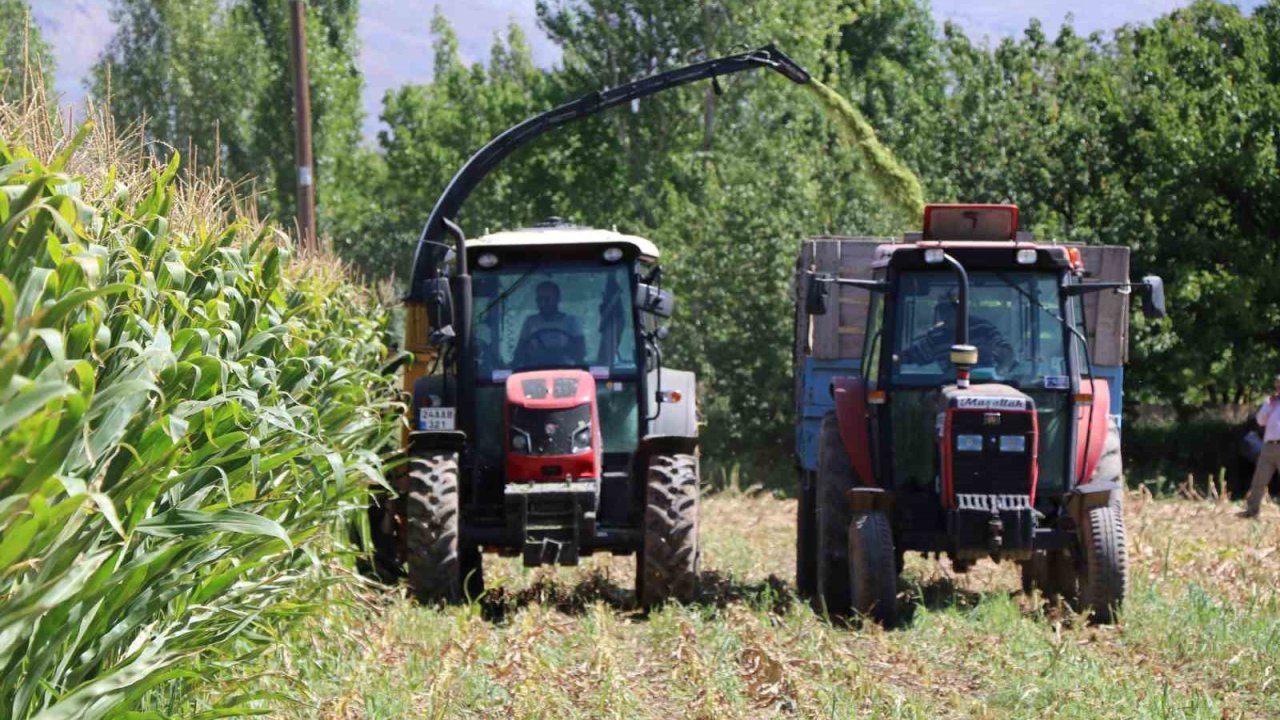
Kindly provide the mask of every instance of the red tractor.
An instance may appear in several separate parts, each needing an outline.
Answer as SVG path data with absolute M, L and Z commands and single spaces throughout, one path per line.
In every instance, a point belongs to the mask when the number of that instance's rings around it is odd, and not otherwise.
M 809 75 L 775 47 L 701 62 L 579 98 L 507 129 L 475 153 L 458 172 L 435 204 L 419 242 L 406 301 L 406 349 L 413 355 L 403 377 L 413 405 L 403 440 L 408 467 L 390 479 L 397 496 L 376 498 L 369 510 L 377 572 L 385 578 L 403 571 L 419 599 L 451 602 L 477 598 L 483 591 L 482 553 L 519 555 L 527 566 L 577 563 L 581 555 L 599 552 L 637 556 L 637 594 L 641 605 L 693 597 L 698 579 L 698 472 L 694 374 L 663 367 L 661 345 L 675 300 L 663 286 L 658 249 L 646 238 L 576 227 L 555 218 L 536 227 L 468 240 L 456 221 L 465 199 L 489 172 L 521 145 L 565 124 L 686 83 L 759 68 L 770 68 L 796 83 L 808 83 Z
M 1164 297 L 1161 279 L 1098 281 L 1087 276 L 1081 248 L 1036 242 L 1018 229 L 1018 208 L 1007 205 L 933 205 L 926 207 L 923 232 L 873 247 L 866 278 L 840 277 L 803 268 L 805 309 L 810 316 L 826 314 L 830 287 L 842 286 L 861 294 L 861 350 L 856 373 L 818 372 L 806 365 L 801 389 L 824 377 L 831 409 L 823 415 L 815 437 L 816 468 L 802 476 L 797 575 L 801 589 L 830 614 L 858 613 L 889 624 L 897 613 L 897 582 L 905 551 L 948 555 L 958 572 L 984 557 L 1021 563 L 1024 585 L 1076 602 L 1100 622 L 1111 622 L 1126 593 L 1127 576 L 1119 429 L 1120 375 L 1092 364 L 1089 341 L 1123 344 L 1124 321 L 1085 328 L 1085 300 L 1112 293 L 1122 309 L 1129 292 L 1141 291 L 1148 315 L 1164 316 Z M 1107 248 L 1112 264 L 1127 267 L 1127 249 Z M 842 297 L 841 316 L 859 300 Z

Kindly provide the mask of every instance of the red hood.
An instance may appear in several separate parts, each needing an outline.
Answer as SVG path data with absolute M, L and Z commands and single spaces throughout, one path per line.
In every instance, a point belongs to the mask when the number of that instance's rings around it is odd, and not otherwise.
M 595 380 L 588 372 L 580 370 L 539 370 L 512 374 L 506 381 L 506 397 L 509 404 L 532 409 L 559 409 L 579 406 L 593 401 L 595 396 Z

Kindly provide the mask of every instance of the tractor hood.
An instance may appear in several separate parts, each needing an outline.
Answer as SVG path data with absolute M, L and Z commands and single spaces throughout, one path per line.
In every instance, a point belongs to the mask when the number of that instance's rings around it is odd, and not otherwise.
M 577 370 L 547 370 L 515 373 L 506 380 L 507 404 L 505 410 L 507 445 L 506 477 L 509 482 L 558 481 L 601 477 L 601 437 L 596 405 L 595 381 L 588 372 Z
M 1034 400 L 1011 386 L 991 383 L 962 388 L 954 385 L 941 388 L 942 407 L 937 416 L 937 430 L 940 452 L 944 504 L 950 508 L 964 505 L 965 497 L 996 496 L 1025 498 L 1026 508 L 1034 505 L 1038 463 L 1038 422 Z

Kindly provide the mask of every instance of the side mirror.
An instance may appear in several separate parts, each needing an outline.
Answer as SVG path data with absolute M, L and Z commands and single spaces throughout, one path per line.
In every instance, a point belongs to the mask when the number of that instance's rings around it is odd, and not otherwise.
M 444 276 L 423 281 L 423 301 L 432 330 L 439 330 L 453 325 L 453 301 L 449 279 Z
M 664 318 L 670 318 L 674 311 L 675 300 L 673 294 L 669 291 L 660 289 L 655 286 L 640 282 L 637 287 L 635 301 L 635 306 L 642 311 Z
M 805 302 L 806 313 L 810 315 L 823 315 L 827 313 L 831 279 L 826 276 L 813 273 L 806 273 L 806 280 L 807 284 Z
M 1145 291 L 1143 295 L 1143 309 L 1144 315 L 1150 318 L 1162 318 L 1167 316 L 1163 279 L 1157 276 L 1145 276 L 1142 281 Z

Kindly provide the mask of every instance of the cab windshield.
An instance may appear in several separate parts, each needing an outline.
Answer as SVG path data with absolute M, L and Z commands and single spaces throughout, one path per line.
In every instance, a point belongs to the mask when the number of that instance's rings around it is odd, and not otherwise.
M 504 264 L 489 270 L 476 270 L 473 280 L 473 339 L 479 378 L 489 380 L 508 372 L 545 368 L 584 368 L 607 369 L 608 376 L 618 378 L 636 374 L 637 365 L 629 270 L 627 263 L 603 265 L 598 261 L 525 262 Z
M 998 272 L 976 271 L 969 274 L 969 343 L 979 349 L 979 362 L 972 372 L 974 382 L 1001 382 L 1018 387 L 1065 390 L 1069 387 L 1065 337 L 1057 274 L 1042 272 Z M 955 341 L 955 327 L 958 304 L 957 280 L 951 272 L 918 272 L 901 275 L 896 295 L 896 334 L 892 364 L 892 383 L 901 386 L 939 386 L 954 379 L 954 369 L 949 360 L 949 348 Z

